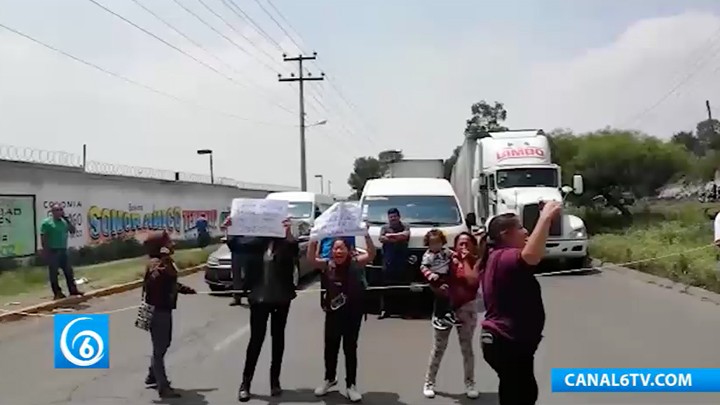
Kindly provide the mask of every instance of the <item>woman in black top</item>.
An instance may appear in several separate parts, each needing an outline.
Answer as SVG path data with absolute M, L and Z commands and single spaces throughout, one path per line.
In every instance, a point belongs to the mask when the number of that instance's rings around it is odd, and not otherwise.
M 150 324 L 150 331 L 153 350 L 151 362 L 148 375 L 145 380 L 146 385 L 152 386 L 156 385 L 161 398 L 175 398 L 180 396 L 170 385 L 166 374 L 164 358 L 171 343 L 172 337 L 172 311 L 177 308 L 177 294 L 196 294 L 195 290 L 178 282 L 177 268 L 171 256 L 173 252 L 172 241 L 167 232 L 157 232 L 152 234 L 145 240 L 144 244 L 149 260 L 147 264 L 144 280 L 145 302 L 154 307 Z
M 251 400 L 250 387 L 257 363 L 266 334 L 268 320 L 270 318 L 272 342 L 272 357 L 270 371 L 271 396 L 279 396 L 282 392 L 279 379 L 285 342 L 285 329 L 291 301 L 296 297 L 293 275 L 295 263 L 299 253 L 298 243 L 290 231 L 290 223 L 287 219 L 284 223 L 286 234 L 286 238 L 264 238 L 264 248 L 259 259 L 263 264 L 262 268 L 251 267 L 247 269 L 245 284 L 249 292 L 248 298 L 250 305 L 250 339 L 248 344 L 242 382 L 239 389 L 238 398 L 242 403 Z

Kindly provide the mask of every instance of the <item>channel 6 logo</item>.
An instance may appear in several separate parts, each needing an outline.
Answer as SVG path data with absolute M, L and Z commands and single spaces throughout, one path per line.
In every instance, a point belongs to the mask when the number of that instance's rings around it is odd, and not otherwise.
M 109 314 L 60 314 L 54 316 L 54 367 L 63 369 L 74 368 L 109 368 Z

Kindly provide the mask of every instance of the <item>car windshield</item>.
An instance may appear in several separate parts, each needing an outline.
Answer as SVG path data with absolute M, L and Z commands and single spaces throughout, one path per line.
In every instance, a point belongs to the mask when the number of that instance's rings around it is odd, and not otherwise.
M 393 207 L 399 210 L 402 220 L 410 225 L 445 226 L 462 224 L 461 214 L 454 197 L 450 196 L 424 196 L 366 196 L 362 202 L 362 215 L 364 220 L 371 224 L 378 225 L 387 223 L 387 211 Z
M 313 215 L 313 204 L 310 202 L 288 202 L 288 213 L 290 217 L 295 219 L 302 218 L 311 218 Z
M 517 168 L 515 169 L 498 170 L 497 175 L 497 187 L 500 189 L 504 188 L 525 187 L 547 187 L 558 188 L 558 177 L 557 170 L 553 168 Z

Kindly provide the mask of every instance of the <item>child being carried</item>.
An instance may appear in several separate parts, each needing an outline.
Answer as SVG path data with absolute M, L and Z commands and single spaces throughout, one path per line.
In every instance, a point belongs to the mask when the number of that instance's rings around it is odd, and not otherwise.
M 432 323 L 435 328 L 444 330 L 459 323 L 455 316 L 453 305 L 447 292 L 448 288 L 448 279 L 450 276 L 450 266 L 453 255 L 453 251 L 445 246 L 447 242 L 445 235 L 439 229 L 432 229 L 424 236 L 424 242 L 427 249 L 423 256 L 421 264 L 421 270 L 423 274 L 436 291 Z

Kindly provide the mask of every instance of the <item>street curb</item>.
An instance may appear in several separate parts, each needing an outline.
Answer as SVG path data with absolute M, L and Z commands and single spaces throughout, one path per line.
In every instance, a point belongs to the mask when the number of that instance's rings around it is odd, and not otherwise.
M 49 301 L 13 311 L 0 314 L 0 323 L 16 320 L 29 316 L 28 314 L 33 314 L 51 311 L 60 307 L 82 303 L 94 298 L 117 294 L 142 287 L 143 279 L 133 281 L 87 292 L 82 296 L 72 296 L 56 301 Z M 178 271 L 178 277 L 184 277 L 201 271 L 206 267 L 205 263 L 200 265 L 184 269 Z
M 599 267 L 627 275 L 636 279 L 667 289 L 699 298 L 701 301 L 705 301 L 720 306 L 720 294 L 701 288 L 687 285 L 683 283 L 673 281 L 667 278 L 662 277 L 625 267 L 618 266 L 611 263 L 605 263 L 597 259 L 593 259 L 593 267 Z

